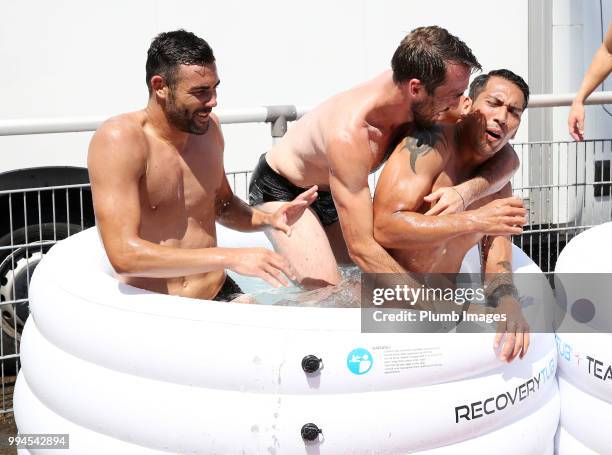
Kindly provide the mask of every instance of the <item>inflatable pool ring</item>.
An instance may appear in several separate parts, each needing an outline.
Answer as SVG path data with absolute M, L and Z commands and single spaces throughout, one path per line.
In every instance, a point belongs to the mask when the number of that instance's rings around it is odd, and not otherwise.
M 478 453 L 493 447 L 507 447 L 510 453 L 551 453 L 559 413 L 555 342 L 552 334 L 533 334 L 529 355 L 508 365 L 501 363 L 492 348 L 492 334 L 444 334 L 360 333 L 360 308 L 323 308 L 253 305 L 203 301 L 155 294 L 119 283 L 113 276 L 96 231 L 88 230 L 57 244 L 38 266 L 30 288 L 31 312 L 22 340 L 22 368 L 15 391 L 15 416 L 20 433 L 69 433 L 71 453 L 251 453 L 388 454 L 416 452 Z M 220 244 L 239 245 L 243 234 L 219 232 Z M 533 265 L 515 249 L 514 270 Z M 263 236 L 253 236 L 253 243 L 262 243 Z
M 555 455 L 573 455 L 577 454 L 584 455 L 601 455 L 601 454 L 593 451 L 577 440 L 562 427 L 559 427 L 555 440 L 555 448 L 562 448 L 555 451 Z
M 600 253 L 602 246 L 607 245 L 612 234 L 612 223 L 606 223 L 581 233 L 569 242 L 559 257 L 555 271 L 555 280 L 559 305 L 565 314 L 557 332 L 556 339 L 559 357 L 559 384 L 561 399 L 561 413 L 559 434 L 557 438 L 557 449 L 560 454 L 587 453 L 610 453 L 609 431 L 603 430 L 612 427 L 612 336 L 606 327 L 612 320 L 612 284 L 606 279 L 612 271 L 608 256 Z M 572 333 L 579 330 L 583 333 Z

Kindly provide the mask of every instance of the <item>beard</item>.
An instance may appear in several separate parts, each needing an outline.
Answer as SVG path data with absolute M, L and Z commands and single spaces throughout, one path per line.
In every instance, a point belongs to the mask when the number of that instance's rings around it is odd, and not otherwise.
M 205 134 L 208 130 L 210 122 L 210 117 L 203 126 L 198 124 L 194 117 L 201 112 L 211 112 L 206 110 L 201 110 L 191 113 L 185 108 L 179 106 L 175 97 L 172 91 L 170 90 L 166 105 L 166 114 L 170 123 L 181 131 L 192 134 L 199 135 Z
M 420 129 L 429 129 L 435 124 L 435 120 L 436 116 L 434 114 L 433 103 L 429 102 L 418 102 L 413 107 L 413 117 L 415 125 Z

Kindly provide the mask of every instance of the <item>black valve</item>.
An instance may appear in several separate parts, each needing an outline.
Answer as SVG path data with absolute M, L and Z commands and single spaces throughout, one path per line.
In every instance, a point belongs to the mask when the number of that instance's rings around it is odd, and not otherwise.
M 319 434 L 322 434 L 322 430 L 314 423 L 306 423 L 301 429 L 301 436 L 303 440 L 308 441 L 314 441 L 318 438 Z
M 321 368 L 322 359 L 318 358 L 313 355 L 306 355 L 302 360 L 301 366 L 305 373 L 310 374 L 317 372 Z

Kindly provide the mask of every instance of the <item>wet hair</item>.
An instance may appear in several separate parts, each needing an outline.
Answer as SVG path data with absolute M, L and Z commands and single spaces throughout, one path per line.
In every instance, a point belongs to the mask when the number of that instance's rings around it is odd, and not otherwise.
M 205 66 L 216 62 L 212 49 L 206 41 L 192 33 L 179 28 L 179 30 L 161 33 L 153 39 L 147 53 L 146 70 L 146 82 L 150 95 L 152 92 L 151 79 L 154 75 L 158 75 L 162 76 L 170 87 L 174 86 L 180 64 Z
M 446 63 L 452 63 L 466 65 L 471 71 L 481 70 L 481 66 L 469 47 L 465 43 L 442 27 L 436 26 L 415 28 L 403 39 L 393 55 L 391 62 L 393 73 L 393 78 L 396 83 L 402 83 L 414 78 L 421 81 L 429 94 L 433 94 L 435 88 L 444 83 L 446 78 Z
M 496 70 L 493 70 L 488 73 L 477 76 L 471 83 L 469 89 L 469 97 L 473 100 L 475 100 L 485 88 L 488 82 L 491 77 L 499 77 L 514 83 L 521 91 L 524 97 L 523 109 L 526 109 L 529 99 L 530 91 L 528 85 L 523 78 L 511 71 L 506 69 L 500 69 Z

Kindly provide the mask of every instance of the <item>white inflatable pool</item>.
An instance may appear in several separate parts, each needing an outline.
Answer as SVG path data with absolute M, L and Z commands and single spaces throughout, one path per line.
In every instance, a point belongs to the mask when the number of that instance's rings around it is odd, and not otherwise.
M 58 243 L 38 266 L 30 288 L 31 313 L 22 338 L 22 366 L 14 396 L 16 422 L 21 433 L 70 433 L 70 453 L 130 454 L 149 453 L 254 454 L 401 454 L 414 452 L 452 454 L 495 453 L 552 453 L 559 412 L 554 335 L 534 334 L 528 356 L 509 365 L 500 362 L 492 348 L 493 334 L 364 334 L 360 332 L 360 309 L 250 305 L 193 300 L 155 294 L 127 286 L 114 279 L 95 230 L 89 230 Z M 265 237 L 221 231 L 220 244 L 231 245 L 264 243 Z M 519 249 L 514 249 L 514 270 L 540 273 L 537 268 Z M 463 270 L 478 270 L 476 253 L 469 254 Z
M 585 231 L 570 241 L 561 253 L 555 269 L 557 288 L 563 287 L 563 291 L 558 293 L 559 303 L 567 312 L 556 338 L 559 354 L 559 383 L 561 399 L 561 416 L 557 447 L 558 453 L 562 455 L 580 453 L 612 453 L 609 430 L 612 426 L 612 336 L 609 331 L 609 325 L 612 320 L 612 285 L 609 275 L 612 271 L 610 240 L 612 236 L 612 223 L 606 223 Z M 592 329 L 594 333 L 571 333 L 578 329 L 583 331 Z M 576 320 L 584 323 L 589 327 L 577 327 Z M 574 274 L 585 274 L 580 279 Z

